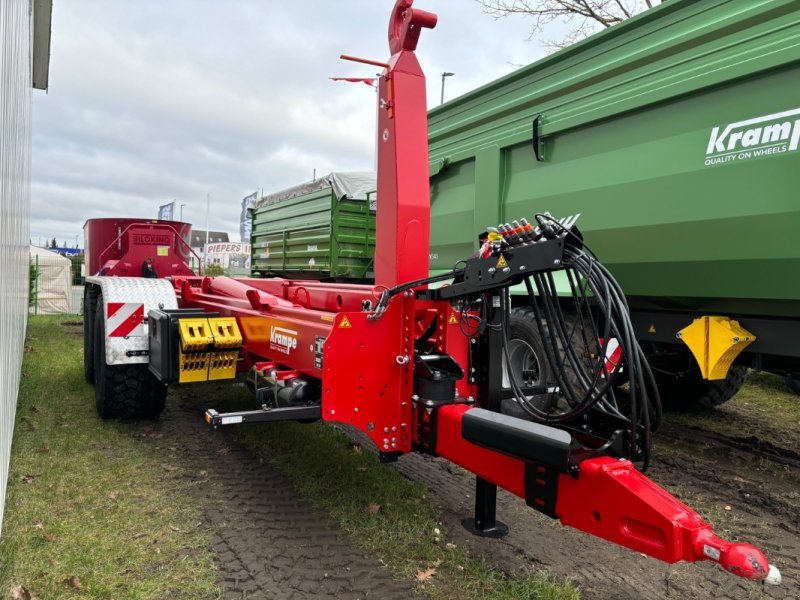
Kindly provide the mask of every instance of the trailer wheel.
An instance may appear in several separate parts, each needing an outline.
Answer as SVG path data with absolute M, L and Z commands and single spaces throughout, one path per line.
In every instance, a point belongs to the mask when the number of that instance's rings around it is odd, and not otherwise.
M 726 378 L 721 380 L 703 380 L 698 368 L 677 376 L 660 370 L 653 370 L 664 410 L 691 411 L 708 410 L 721 405 L 731 399 L 744 384 L 748 372 L 746 367 L 740 366 L 731 366 Z
M 504 356 L 502 363 L 502 386 L 504 391 L 511 388 L 509 376 L 509 363 L 511 372 L 519 385 L 543 386 L 548 384 L 551 380 L 551 370 L 545 352 L 544 346 L 534 319 L 533 312 L 530 307 L 519 307 L 510 310 L 509 331 L 509 346 L 508 350 L 510 361 L 506 361 Z M 525 418 L 527 415 L 514 399 L 503 399 L 501 412 Z M 545 403 L 550 403 L 544 398 Z M 545 409 L 543 405 L 539 408 Z
M 800 378 L 791 376 L 785 376 L 785 383 L 789 390 L 796 395 L 800 395 Z
M 150 419 L 157 418 L 163 410 L 165 405 L 167 389 L 165 385 L 161 384 L 149 370 L 147 364 L 107 365 L 105 357 L 105 331 L 102 295 L 98 295 L 97 299 L 93 330 L 94 369 L 95 381 L 95 401 L 98 414 L 102 419 Z
M 94 373 L 94 366 L 93 345 L 94 341 L 93 328 L 95 318 L 97 294 L 93 285 L 87 284 L 84 289 L 83 312 L 83 331 L 84 371 L 85 379 L 89 384 L 94 385 L 95 380 Z

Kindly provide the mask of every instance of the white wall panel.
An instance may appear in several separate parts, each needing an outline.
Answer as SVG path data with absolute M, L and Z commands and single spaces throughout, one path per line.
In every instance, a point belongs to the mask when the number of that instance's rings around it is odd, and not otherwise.
M 2 529 L 2 519 L 8 475 L 9 458 L 13 431 L 27 314 L 30 171 L 31 128 L 31 45 L 32 33 L 30 0 L 0 0 L 0 533 Z

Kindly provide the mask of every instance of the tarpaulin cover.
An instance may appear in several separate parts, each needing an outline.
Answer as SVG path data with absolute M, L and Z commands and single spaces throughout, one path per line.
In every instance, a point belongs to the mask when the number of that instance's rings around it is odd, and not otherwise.
M 369 193 L 370 207 L 374 211 L 376 207 L 376 172 L 333 172 L 325 176 L 316 179 L 263 197 L 256 202 L 253 208 L 257 208 L 327 188 L 331 188 L 338 200 L 346 199 L 355 200 L 367 200 Z

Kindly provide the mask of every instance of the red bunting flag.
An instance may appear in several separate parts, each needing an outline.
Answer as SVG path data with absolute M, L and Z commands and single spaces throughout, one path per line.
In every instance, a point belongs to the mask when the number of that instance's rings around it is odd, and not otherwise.
M 360 82 L 365 84 L 369 86 L 373 86 L 376 78 L 366 78 L 344 77 L 331 77 L 330 79 L 334 81 L 340 81 L 353 82 L 355 83 Z

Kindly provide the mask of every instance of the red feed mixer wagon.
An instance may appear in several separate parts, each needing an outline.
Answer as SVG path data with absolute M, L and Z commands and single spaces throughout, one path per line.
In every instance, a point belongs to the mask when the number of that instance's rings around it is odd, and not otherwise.
M 86 222 L 88 276 L 84 307 L 85 375 L 94 386 L 97 410 L 102 418 L 153 418 L 163 411 L 168 385 L 245 377 L 254 397 L 253 410 L 221 414 L 209 408 L 205 419 L 214 426 L 287 420 L 344 422 L 361 430 L 374 442 L 384 462 L 416 450 L 443 457 L 476 474 L 475 515 L 464 524 L 477 535 L 502 536 L 507 530 L 495 517 L 497 485 L 522 498 L 527 505 L 572 527 L 667 562 L 711 560 L 737 576 L 778 584 L 781 574 L 754 545 L 722 541 L 701 517 L 644 475 L 661 410 L 652 375 L 635 338 L 621 289 L 583 243 L 573 216 L 557 220 L 544 213 L 527 216 L 538 226 L 511 231 L 488 227 L 479 252 L 455 264 L 452 271 L 431 278 L 428 267 L 430 207 L 425 79 L 414 52 L 422 30 L 436 26 L 436 15 L 412 7 L 412 0 L 397 0 L 389 24 L 390 59 L 386 63 L 348 58 L 383 68 L 380 85 L 377 236 L 374 285 L 343 284 L 273 278 L 197 277 L 188 268 L 187 223 L 104 218 Z M 532 367 L 511 370 L 516 348 L 509 341 L 509 287 L 524 285 L 554 378 L 547 386 L 533 385 Z M 575 308 L 567 312 L 557 300 L 557 283 L 571 288 Z M 624 369 L 616 368 L 608 358 L 617 346 L 622 350 Z M 619 391 L 623 373 L 628 383 L 626 392 Z

